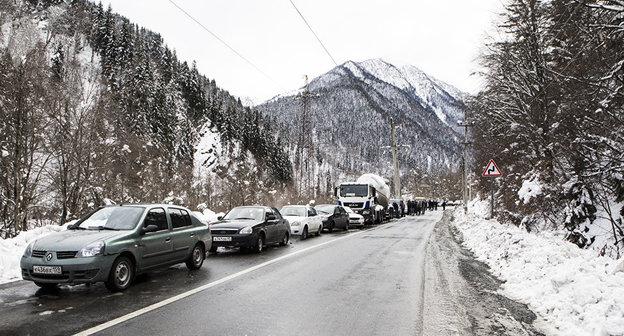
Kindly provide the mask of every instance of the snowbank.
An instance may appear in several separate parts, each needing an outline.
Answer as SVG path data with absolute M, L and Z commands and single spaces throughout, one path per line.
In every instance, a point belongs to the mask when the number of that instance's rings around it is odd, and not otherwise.
M 478 259 L 488 264 L 494 274 L 506 282 L 502 286 L 503 294 L 518 301 L 525 303 L 549 325 L 543 327 L 546 333 L 556 335 L 624 335 L 624 273 L 619 269 L 617 261 L 606 257 L 598 257 L 595 251 L 583 250 L 546 231 L 537 235 L 513 226 L 501 224 L 492 220 L 485 220 L 480 216 L 486 206 L 481 202 L 474 202 L 469 205 L 470 210 L 467 217 L 459 208 L 455 213 L 456 219 L 454 223 L 463 235 L 465 246 L 474 252 Z
M 0 284 L 21 279 L 20 261 L 25 249 L 29 243 L 36 239 L 51 233 L 65 230 L 71 222 L 62 226 L 54 225 L 48 225 L 23 232 L 13 238 L 7 239 L 0 239 Z
M 218 217 L 223 215 L 223 213 L 216 213 L 208 208 L 206 204 L 202 203 L 203 204 L 198 205 L 197 209 L 198 209 L 197 213 L 199 218 L 204 222 L 208 223 L 209 224 L 218 221 Z

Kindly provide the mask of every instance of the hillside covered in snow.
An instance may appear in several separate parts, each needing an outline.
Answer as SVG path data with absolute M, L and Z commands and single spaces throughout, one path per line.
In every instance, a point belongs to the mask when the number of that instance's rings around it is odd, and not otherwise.
M 316 185 L 322 189 L 326 185 L 330 185 L 346 174 L 356 175 L 363 172 L 374 172 L 388 177 L 391 173 L 391 156 L 388 150 L 382 147 L 390 145 L 391 119 L 398 127 L 398 143 L 410 147 L 402 149 L 400 156 L 404 174 L 417 170 L 424 174 L 439 174 L 454 170 L 459 166 L 461 134 L 456 122 L 462 119 L 466 108 L 464 102 L 465 95 L 455 88 L 432 77 L 412 65 L 396 66 L 380 59 L 372 59 L 362 62 L 347 62 L 312 80 L 307 87 L 294 94 L 277 97 L 257 107 L 263 114 L 275 120 L 277 124 L 284 125 L 283 138 L 290 139 L 290 148 L 293 161 L 297 167 L 297 157 L 306 150 L 314 153 L 306 156 L 315 158 L 315 169 Z M 301 138 L 311 138 L 312 148 L 300 149 L 305 145 Z M 308 101 L 309 110 L 303 118 L 304 98 Z M 295 175 L 302 170 L 295 169 Z
M 86 0 L 66 1 L 17 0 L 0 2 L 0 134 L 0 236 L 12 236 L 31 225 L 33 221 L 62 223 L 102 204 L 108 199 L 118 202 L 158 202 L 175 199 L 192 206 L 202 203 L 218 208 L 264 196 L 241 194 L 241 182 L 260 190 L 281 189 L 292 182 L 292 171 L 290 161 L 271 128 L 257 112 L 253 111 L 198 71 L 194 64 L 179 59 L 159 34 L 140 27 L 98 4 Z

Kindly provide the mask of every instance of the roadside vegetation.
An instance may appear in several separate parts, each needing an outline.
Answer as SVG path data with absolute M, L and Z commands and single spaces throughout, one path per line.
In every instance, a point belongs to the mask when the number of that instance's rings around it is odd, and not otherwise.
M 482 58 L 484 69 L 485 89 L 473 99 L 469 119 L 475 121 L 474 140 L 474 174 L 480 176 L 484 164 L 491 158 L 495 159 L 503 171 L 505 177 L 496 180 L 496 200 L 499 219 L 533 230 L 548 229 L 568 229 L 567 239 L 584 248 L 592 247 L 605 254 L 620 258 L 624 244 L 624 227 L 622 223 L 624 194 L 624 2 L 617 0 L 601 1 L 579 0 L 514 0 L 506 2 L 506 10 L 497 24 L 498 31 L 486 46 Z M 482 179 L 475 182 L 483 195 L 489 195 L 490 181 Z
M 292 180 L 292 168 L 288 157 L 270 125 L 256 112 L 249 109 L 210 79 L 200 74 L 194 64 L 180 61 L 159 35 L 138 26 L 108 9 L 89 1 L 20 0 L 0 2 L 0 137 L 0 238 L 11 237 L 34 226 L 53 223 L 60 224 L 86 213 L 112 199 L 116 202 L 162 202 L 165 198 L 180 199 L 194 206 L 207 201 L 213 209 L 257 201 L 272 194 L 254 195 L 242 194 L 241 190 L 283 190 Z M 214 142 L 201 149 L 207 161 L 198 162 L 195 145 L 207 134 L 218 134 Z M 208 172 L 197 182 L 199 167 Z

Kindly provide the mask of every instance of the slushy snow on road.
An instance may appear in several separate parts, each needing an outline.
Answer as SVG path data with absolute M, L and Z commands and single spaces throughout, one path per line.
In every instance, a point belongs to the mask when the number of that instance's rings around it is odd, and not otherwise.
M 478 259 L 489 265 L 495 275 L 505 282 L 502 286 L 503 294 L 515 300 L 525 303 L 545 321 L 544 325 L 537 325 L 548 335 L 624 335 L 624 261 L 600 256 L 593 250 L 585 250 L 563 240 L 561 236 L 551 232 L 529 233 L 524 229 L 490 220 L 483 219 L 488 212 L 487 202 L 474 201 L 470 204 L 468 216 L 460 209 L 456 210 L 454 224 L 463 235 L 464 245 L 474 253 Z

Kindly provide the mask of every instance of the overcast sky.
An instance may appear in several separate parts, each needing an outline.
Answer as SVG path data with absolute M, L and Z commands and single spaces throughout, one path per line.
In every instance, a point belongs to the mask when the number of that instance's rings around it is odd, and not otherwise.
M 306 74 L 313 78 L 330 70 L 334 65 L 302 21 L 288 0 L 173 0 L 203 24 L 226 41 L 270 76 L 273 80 L 268 79 L 234 54 L 166 0 L 103 0 L 103 4 L 111 4 L 114 11 L 128 17 L 134 22 L 161 34 L 168 46 L 176 50 L 181 60 L 196 61 L 200 71 L 236 96 L 252 98 L 257 104 L 280 93 L 301 87 Z M 415 65 L 431 75 L 472 94 L 479 90 L 479 78 L 471 75 L 477 68 L 476 59 L 486 34 L 501 7 L 500 0 L 293 0 L 318 34 L 339 64 L 348 60 L 361 61 L 372 58 L 382 58 L 390 62 Z

